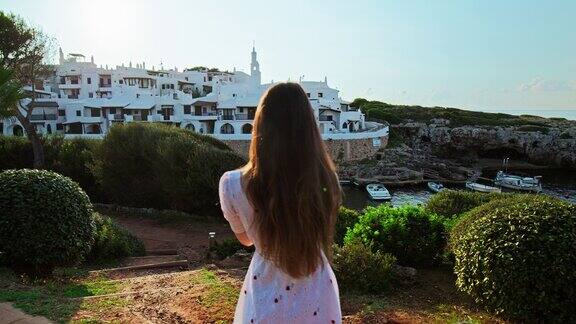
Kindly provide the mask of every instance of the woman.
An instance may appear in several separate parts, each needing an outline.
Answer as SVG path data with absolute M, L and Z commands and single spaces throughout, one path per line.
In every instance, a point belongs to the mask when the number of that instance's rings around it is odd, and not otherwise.
M 234 323 L 341 323 L 338 286 L 328 260 L 337 210 L 341 200 L 341 192 L 333 163 L 325 148 L 318 129 L 312 108 L 305 92 L 297 83 L 282 83 L 273 86 L 262 96 L 255 117 L 248 163 L 242 169 L 227 172 L 221 177 L 219 191 L 222 210 L 238 240 L 246 246 L 254 245 L 256 249 L 244 281 L 235 313 Z

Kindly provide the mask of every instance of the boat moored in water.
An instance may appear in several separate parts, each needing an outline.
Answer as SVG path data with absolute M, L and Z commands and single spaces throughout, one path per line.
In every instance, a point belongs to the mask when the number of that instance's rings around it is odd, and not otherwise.
M 387 189 L 383 184 L 379 183 L 371 183 L 366 186 L 366 189 L 370 197 L 374 200 L 390 200 L 392 197 Z
M 432 182 L 428 182 L 427 185 L 430 190 L 435 193 L 437 193 L 446 189 L 441 183 Z
M 496 176 L 494 182 L 496 185 L 507 188 L 516 190 L 537 192 L 538 193 L 542 191 L 541 176 L 529 177 L 525 177 L 514 175 L 508 174 L 502 171 L 499 171 Z
M 486 185 L 474 182 L 469 181 L 467 182 L 466 183 L 466 188 L 467 188 L 474 191 L 489 193 L 500 193 L 502 189 L 495 187 Z

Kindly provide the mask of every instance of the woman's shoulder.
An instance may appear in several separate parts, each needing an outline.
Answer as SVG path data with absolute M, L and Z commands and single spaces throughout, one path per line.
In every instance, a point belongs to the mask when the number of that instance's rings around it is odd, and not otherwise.
M 220 179 L 219 186 L 222 187 L 230 187 L 232 183 L 239 180 L 241 176 L 242 172 L 241 169 L 237 169 L 229 171 L 228 171 L 223 174 Z

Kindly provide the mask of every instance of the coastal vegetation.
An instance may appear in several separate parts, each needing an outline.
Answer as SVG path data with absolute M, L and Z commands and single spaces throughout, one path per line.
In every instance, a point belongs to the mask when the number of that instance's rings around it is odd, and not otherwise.
M 361 98 L 356 98 L 350 105 L 353 107 L 360 108 L 366 115 L 367 119 L 381 120 L 386 121 L 392 124 L 399 124 L 409 122 L 414 122 L 429 123 L 434 119 L 443 119 L 449 121 L 449 127 L 456 127 L 468 125 L 477 126 L 517 126 L 524 127 L 524 131 L 530 131 L 547 132 L 549 127 L 553 125 L 571 123 L 565 119 L 561 118 L 549 119 L 535 116 L 525 115 L 518 116 L 502 113 L 494 113 L 466 110 L 454 108 L 440 107 L 429 107 L 406 105 L 394 105 L 379 101 L 371 101 Z

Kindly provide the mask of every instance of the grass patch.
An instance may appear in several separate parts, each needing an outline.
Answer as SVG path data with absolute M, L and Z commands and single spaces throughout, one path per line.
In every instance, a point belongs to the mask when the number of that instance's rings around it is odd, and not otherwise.
M 0 268 L 0 302 L 9 302 L 26 313 L 35 316 L 42 316 L 57 322 L 68 322 L 77 311 L 82 309 L 93 311 L 100 310 L 104 311 L 116 307 L 121 307 L 124 301 L 114 298 L 88 300 L 82 300 L 81 297 L 106 295 L 118 292 L 123 288 L 120 282 L 107 280 L 103 278 L 87 279 L 84 271 L 73 269 L 60 269 L 56 272 L 59 276 L 46 280 L 31 280 L 26 277 L 19 277 L 6 268 Z
M 214 321 L 226 320 L 229 315 L 234 313 L 234 311 L 238 298 L 239 293 L 238 288 L 229 282 L 223 280 L 212 271 L 206 269 L 202 269 L 192 274 L 190 280 L 193 285 L 201 285 L 205 289 L 203 294 L 198 299 L 200 305 L 209 310 L 212 314 Z

